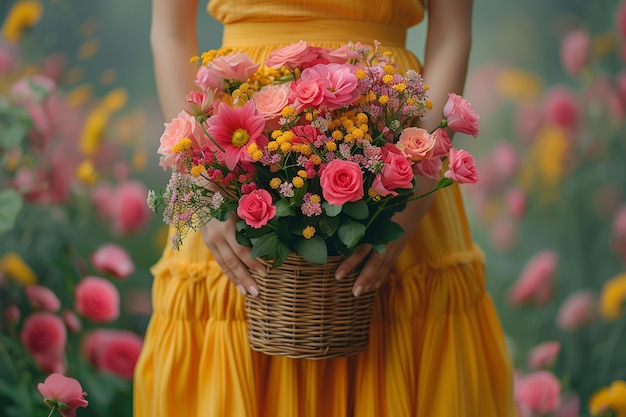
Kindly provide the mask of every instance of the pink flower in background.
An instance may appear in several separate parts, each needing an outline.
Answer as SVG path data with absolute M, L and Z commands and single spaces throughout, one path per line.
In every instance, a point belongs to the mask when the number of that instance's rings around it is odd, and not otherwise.
M 33 284 L 25 287 L 26 296 L 32 308 L 39 310 L 54 312 L 58 311 L 61 307 L 61 303 L 59 299 L 52 290 L 44 286 Z
M 73 333 L 79 333 L 82 329 L 82 323 L 78 317 L 73 311 L 67 309 L 62 312 L 61 316 L 68 330 Z
M 112 211 L 111 209 L 114 193 L 114 189 L 112 185 L 107 183 L 101 182 L 94 186 L 91 194 L 90 199 L 95 208 L 98 215 L 101 219 L 106 221 L 110 219 L 112 215 Z
M 218 157 L 223 157 L 228 169 L 233 170 L 237 164 L 243 161 L 251 162 L 252 160 L 246 149 L 253 143 L 256 143 L 260 149 L 266 145 L 268 140 L 262 133 L 265 125 L 264 117 L 258 113 L 253 101 L 249 101 L 242 107 L 233 108 L 223 103 L 219 104 L 217 115 L 209 118 L 206 123 L 208 132 L 223 151 L 218 150 Z M 212 142 L 209 146 L 216 148 Z
M 590 59 L 592 46 L 591 36 L 588 31 L 582 29 L 568 32 L 561 41 L 561 62 L 563 66 L 571 75 L 578 76 L 580 75 Z
M 97 329 L 86 334 L 81 343 L 81 351 L 95 368 L 113 373 L 125 379 L 131 379 L 143 342 L 139 336 L 129 331 L 106 329 Z
M 474 183 L 478 182 L 478 177 L 474 160 L 471 154 L 464 150 L 457 150 L 451 147 L 450 152 L 449 169 L 445 172 L 444 176 L 453 180 L 461 184 Z
M 514 122 L 516 137 L 520 139 L 524 143 L 529 144 L 533 142 L 537 133 L 544 122 L 544 113 L 541 107 L 533 104 L 522 104 L 516 108 Z
M 560 405 L 560 396 L 561 388 L 559 380 L 551 372 L 540 370 L 519 377 L 515 380 L 514 389 L 515 400 L 522 411 L 522 415 L 540 415 L 553 412 Z
M 90 319 L 95 322 L 102 323 L 111 322 L 118 318 L 120 310 L 119 306 L 120 300 L 118 289 L 110 282 L 106 279 L 94 276 L 87 276 L 80 281 L 75 290 L 76 304 L 75 308 L 78 313 Z
M 554 412 L 554 417 L 580 417 L 580 399 L 578 395 L 574 392 L 567 392 L 561 396 L 560 404 Z
M 489 237 L 493 247 L 500 252 L 507 252 L 515 248 L 518 242 L 518 231 L 516 222 L 507 216 L 499 216 L 491 223 L 489 231 Z
M 150 291 L 146 289 L 131 289 L 125 291 L 123 299 L 124 303 L 124 309 L 127 313 L 131 314 L 135 314 L 148 315 L 152 313 L 152 300 Z
M 534 302 L 538 305 L 543 305 L 548 302 L 552 294 L 552 286 L 558 263 L 558 257 L 557 253 L 551 250 L 544 250 L 537 253 L 528 261 L 520 275 L 508 293 L 508 300 L 512 305 L 517 306 L 530 302 Z
M 56 82 L 59 82 L 62 78 L 64 74 L 67 69 L 67 65 L 66 58 L 63 54 L 59 53 L 55 53 L 46 57 L 43 61 L 41 65 L 40 74 L 51 79 Z
M 258 189 L 242 196 L 239 200 L 236 214 L 250 226 L 254 228 L 259 228 L 265 225 L 275 216 L 276 208 L 272 203 L 272 195 L 266 190 L 262 189 Z
M 578 99 L 574 93 L 569 87 L 561 86 L 554 86 L 544 95 L 543 108 L 547 120 L 558 127 L 570 129 L 576 128 L 580 123 L 581 117 Z
M 208 66 L 210 73 L 219 78 L 226 80 L 246 81 L 250 77 L 256 72 L 260 65 L 251 60 L 251 59 L 247 54 L 241 53 L 237 53 L 235 54 L 218 56 L 211 61 Z
M 363 182 L 363 178 L 359 164 L 355 162 L 337 159 L 327 164 L 320 176 L 320 181 L 324 198 L 330 205 L 342 205 L 347 202 L 352 202 L 357 201 L 364 197 Z
M 128 180 L 119 185 L 115 190 L 112 198 L 110 210 L 112 219 L 112 226 L 115 233 L 121 235 L 126 235 L 138 232 L 147 224 L 152 214 L 146 204 L 146 199 L 148 194 L 148 190 L 144 183 L 134 180 Z
M 536 370 L 544 368 L 548 368 L 552 366 L 556 360 L 561 348 L 561 343 L 557 341 L 547 341 L 549 342 L 544 342 L 536 346 L 528 352 L 527 361 L 530 368 Z
M 67 377 L 59 373 L 53 373 L 47 377 L 43 383 L 39 383 L 37 387 L 39 391 L 44 398 L 44 401 L 48 407 L 57 409 L 63 417 L 74 417 L 76 414 L 75 410 L 79 407 L 87 407 L 88 403 L 84 398 L 87 394 L 83 390 L 81 385 L 76 379 Z
M 273 50 L 269 55 L 265 62 L 265 64 L 269 67 L 278 69 L 284 66 L 287 70 L 292 70 L 303 65 L 302 64 L 315 60 L 318 56 L 318 53 L 305 42 L 306 41 L 301 41 Z
M 453 93 L 449 93 L 448 96 L 449 97 L 443 109 L 443 115 L 447 122 L 447 126 L 453 131 L 468 134 L 476 137 L 479 133 L 479 117 L 473 109 L 470 102 L 459 95 Z
M 134 272 L 135 266 L 128 252 L 122 246 L 110 243 L 108 244 L 104 244 L 97 248 L 95 252 L 91 256 L 91 262 L 99 271 L 113 274 L 116 278 L 125 278 Z
M 427 130 L 416 127 L 409 127 L 402 130 L 396 146 L 404 152 L 411 160 L 415 162 L 431 156 L 437 140 L 436 136 L 430 134 Z M 441 128 L 437 130 L 443 131 Z
M 11 47 L 3 43 L 0 47 L 0 77 L 14 70 L 16 66 L 17 62 L 17 52 L 16 48 Z
M 502 140 L 495 144 L 491 152 L 491 158 L 495 174 L 499 176 L 503 180 L 507 180 L 509 179 L 518 172 L 520 165 L 520 157 L 519 153 L 515 148 L 510 141 Z
M 12 304 L 5 308 L 4 312 L 4 316 L 5 320 L 9 323 L 15 323 L 19 322 L 21 315 L 21 313 L 17 305 L 13 304 Z
M 49 312 L 35 312 L 27 317 L 24 321 L 20 334 L 20 339 L 29 354 L 33 356 L 38 365 L 46 372 L 63 372 L 65 368 L 65 363 L 64 350 L 67 337 L 66 329 L 61 318 Z
M 622 38 L 626 38 L 626 2 L 621 2 L 618 8 L 615 16 L 616 20 L 616 26 L 618 32 Z
M 522 188 L 514 187 L 509 189 L 506 193 L 505 198 L 505 204 L 508 212 L 516 219 L 521 219 L 524 215 L 526 211 L 527 201 L 527 197 L 526 192 L 521 189 Z
M 587 290 L 579 290 L 569 295 L 561 304 L 557 313 L 556 320 L 557 326 L 563 330 L 570 331 L 575 330 L 592 322 L 597 318 L 597 296 L 594 292 Z
M 13 98 L 18 102 L 23 104 L 28 102 L 33 103 L 42 102 L 56 87 L 56 83 L 51 78 L 38 75 L 34 75 L 28 77 L 22 78 L 12 85 L 10 91 Z

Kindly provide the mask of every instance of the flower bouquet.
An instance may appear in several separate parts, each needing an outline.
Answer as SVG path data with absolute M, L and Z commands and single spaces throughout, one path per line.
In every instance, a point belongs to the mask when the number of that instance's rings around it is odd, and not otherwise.
M 440 125 L 433 133 L 415 126 L 431 106 L 421 74 L 412 70 L 401 73 L 377 42 L 372 47 L 354 42 L 333 50 L 311 46 L 301 41 L 273 51 L 262 65 L 244 54 L 224 49 L 209 51 L 193 59 L 199 63 L 196 83 L 199 89 L 188 93 L 182 112 L 166 126 L 158 149 L 163 167 L 171 170 L 170 181 L 163 193 L 150 192 L 148 203 L 155 211 L 162 207 L 164 222 L 173 227 L 172 245 L 178 249 L 186 234 L 199 228 L 212 219 L 226 220 L 230 215 L 238 218 L 236 233 L 238 243 L 251 247 L 252 256 L 272 264 L 269 277 L 256 277 L 261 295 L 266 297 L 272 287 L 283 298 L 288 284 L 271 278 L 271 271 L 286 265 L 294 287 L 310 290 L 320 275 L 328 275 L 330 279 L 321 286 L 342 285 L 346 298 L 329 303 L 342 308 L 355 303 L 349 279 L 337 281 L 333 278 L 336 266 L 359 245 L 368 244 L 381 253 L 386 244 L 401 237 L 405 230 L 391 219 L 410 202 L 456 182 L 476 182 L 476 173 L 472 156 L 465 151 L 454 149 L 444 129 L 478 135 L 478 117 L 467 100 L 451 93 Z M 415 173 L 440 180 L 433 190 L 416 190 Z M 294 317 L 317 316 L 308 310 L 286 313 L 292 328 L 311 333 L 301 322 L 292 323 Z M 351 310 L 363 310 L 368 324 L 372 296 L 365 307 L 357 305 Z M 298 303 L 289 302 L 291 306 L 305 304 L 315 297 L 305 294 Z M 265 303 L 275 309 L 278 299 L 271 299 Z M 446 158 L 449 168 L 443 173 L 442 164 Z M 275 328 L 261 333 L 265 335 L 278 332 Z M 260 318 L 276 312 L 263 311 Z M 359 338 L 367 340 L 367 330 Z M 248 308 L 249 319 L 255 313 Z M 248 297 L 248 306 L 255 301 Z

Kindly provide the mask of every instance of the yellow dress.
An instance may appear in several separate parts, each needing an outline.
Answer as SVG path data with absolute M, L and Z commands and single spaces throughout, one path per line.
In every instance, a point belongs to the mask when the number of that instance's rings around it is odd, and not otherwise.
M 458 186 L 439 191 L 427 216 L 423 219 L 384 285 L 378 291 L 368 349 L 353 357 L 322 360 L 298 360 L 266 355 L 251 350 L 247 343 L 244 298 L 223 274 L 197 233 L 188 237 L 178 253 L 166 247 L 163 256 L 153 268 L 153 314 L 135 374 L 134 417 L 410 417 L 506 417 L 515 415 L 512 393 L 512 368 L 496 311 L 485 289 L 483 254 L 472 242 Z M 211 0 L 207 10 L 225 25 L 223 43 L 261 60 L 275 47 L 303 40 L 322 46 L 335 47 L 350 40 L 371 44 L 375 39 L 392 48 L 400 68 L 420 68 L 417 59 L 404 48 L 406 28 L 423 20 L 424 8 L 421 0 Z

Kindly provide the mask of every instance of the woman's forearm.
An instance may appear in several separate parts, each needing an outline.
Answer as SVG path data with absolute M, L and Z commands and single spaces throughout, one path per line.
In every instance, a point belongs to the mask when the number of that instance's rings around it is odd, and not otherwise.
M 194 82 L 196 71 L 196 67 L 188 61 L 191 57 L 198 54 L 198 47 L 195 20 L 196 21 L 197 0 L 153 0 L 152 25 L 150 37 L 158 95 L 165 122 L 169 121 L 181 111 L 186 94 L 195 87 Z

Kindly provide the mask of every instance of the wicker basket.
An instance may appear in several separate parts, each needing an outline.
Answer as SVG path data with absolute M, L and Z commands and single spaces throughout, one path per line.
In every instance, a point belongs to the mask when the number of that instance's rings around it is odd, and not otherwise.
M 339 256 L 329 257 L 327 265 L 310 264 L 297 255 L 291 254 L 281 266 L 269 268 L 267 277 L 251 272 L 259 287 L 258 297 L 246 297 L 246 306 L 249 341 L 252 349 L 270 355 L 275 355 L 301 359 L 323 359 L 335 357 L 345 357 L 357 353 L 367 346 L 369 339 L 369 329 L 374 303 L 374 292 L 368 292 L 357 298 L 352 294 L 352 288 L 357 274 L 356 270 L 339 281 L 334 278 L 335 271 L 344 258 Z

